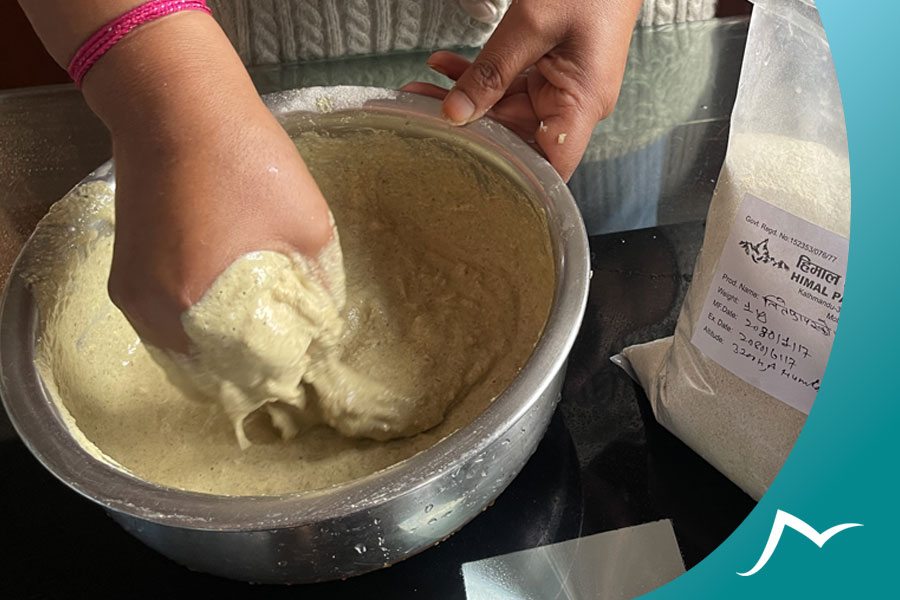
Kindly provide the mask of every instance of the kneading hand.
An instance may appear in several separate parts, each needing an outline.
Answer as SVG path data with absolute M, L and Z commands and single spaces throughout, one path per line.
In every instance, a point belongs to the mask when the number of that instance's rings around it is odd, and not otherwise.
M 168 143 L 162 148 L 145 139 L 114 138 L 117 187 L 116 200 L 116 235 L 109 284 L 110 299 L 120 308 L 143 339 L 159 347 L 185 351 L 188 346 L 179 316 L 202 297 L 218 275 L 243 253 L 260 250 L 275 250 L 289 255 L 294 251 L 314 258 L 332 234 L 327 205 L 288 136 L 268 113 L 254 114 L 244 111 L 231 115 L 212 115 L 217 122 L 182 145 Z
M 203 296 L 217 277 L 240 256 L 251 251 L 270 250 L 316 257 L 333 233 L 327 205 L 289 136 L 264 106 L 228 40 L 209 15 L 185 11 L 133 31 L 97 63 L 84 79 L 84 96 L 111 131 L 116 172 L 116 235 L 109 284 L 110 296 L 145 341 L 157 347 L 186 352 L 189 345 L 180 316 Z

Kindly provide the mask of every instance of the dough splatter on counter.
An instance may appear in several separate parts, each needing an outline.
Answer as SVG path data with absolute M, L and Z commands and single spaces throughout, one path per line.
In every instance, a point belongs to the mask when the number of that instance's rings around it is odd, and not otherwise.
M 269 252 L 250 253 L 233 264 L 182 320 L 196 350 L 179 369 L 191 373 L 198 392 L 172 382 L 137 336 L 106 295 L 114 225 L 112 194 L 104 184 L 84 185 L 57 204 L 40 225 L 29 256 L 30 280 L 42 316 L 36 363 L 75 435 L 96 455 L 146 480 L 186 490 L 233 495 L 280 494 L 331 486 L 378 471 L 424 450 L 477 417 L 508 385 L 531 354 L 546 321 L 553 293 L 554 269 L 544 214 L 516 183 L 475 156 L 436 140 L 408 138 L 384 131 L 354 130 L 337 135 L 303 134 L 297 144 L 332 209 L 340 237 L 313 271 L 305 259 Z M 251 366 L 234 362 L 236 356 L 256 358 Z

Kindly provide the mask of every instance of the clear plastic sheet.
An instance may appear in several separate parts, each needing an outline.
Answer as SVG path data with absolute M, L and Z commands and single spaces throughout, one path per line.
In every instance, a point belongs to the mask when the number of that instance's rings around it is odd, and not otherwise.
M 662 520 L 616 530 L 464 564 L 462 568 L 468 600 L 625 600 L 648 593 L 681 575 L 685 569 L 670 520 Z

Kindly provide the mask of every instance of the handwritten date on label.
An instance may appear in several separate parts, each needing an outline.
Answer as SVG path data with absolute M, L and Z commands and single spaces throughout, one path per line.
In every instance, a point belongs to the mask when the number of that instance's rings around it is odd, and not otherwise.
M 843 295 L 848 244 L 846 239 L 784 211 L 748 193 L 744 199 L 723 250 L 699 320 L 691 341 L 704 354 L 735 375 L 802 412 L 809 412 L 819 388 L 836 331 Z

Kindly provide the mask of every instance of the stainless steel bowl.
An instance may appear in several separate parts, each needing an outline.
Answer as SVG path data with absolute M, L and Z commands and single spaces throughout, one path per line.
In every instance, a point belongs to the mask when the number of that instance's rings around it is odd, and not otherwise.
M 546 212 L 556 269 L 556 285 L 548 322 L 533 355 L 508 388 L 475 421 L 423 452 L 378 473 L 328 489 L 298 494 L 257 497 L 230 497 L 182 491 L 144 482 L 94 458 L 73 439 L 34 366 L 34 345 L 38 319 L 34 300 L 23 278 L 19 260 L 10 275 L 0 314 L 0 390 L 5 408 L 22 439 L 39 461 L 66 485 L 104 507 L 121 526 L 154 549 L 193 569 L 236 579 L 264 583 L 300 583 L 348 577 L 390 565 L 431 546 L 455 532 L 488 506 L 521 470 L 542 437 L 559 398 L 567 357 L 578 331 L 586 304 L 589 274 L 587 237 L 579 211 L 565 184 L 549 164 L 511 132 L 485 119 L 463 128 L 450 127 L 440 118 L 439 101 L 415 95 L 360 86 L 301 89 L 268 96 L 266 102 L 291 134 L 309 128 L 352 127 L 398 128 L 405 134 L 443 138 L 466 148 L 499 168 L 527 189 Z M 109 162 L 85 179 L 114 182 L 113 168 Z

